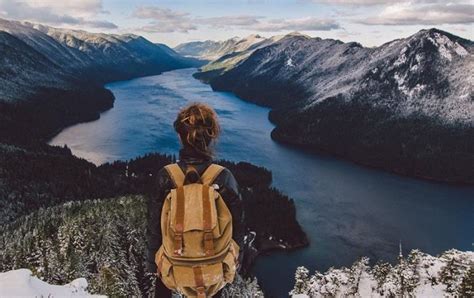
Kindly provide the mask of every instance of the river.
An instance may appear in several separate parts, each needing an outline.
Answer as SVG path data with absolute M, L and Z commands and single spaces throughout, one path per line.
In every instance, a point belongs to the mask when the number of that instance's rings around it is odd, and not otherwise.
M 258 258 L 254 271 L 267 294 L 277 297 L 286 297 L 288 291 L 292 288 L 294 272 L 297 266 L 304 265 L 311 270 L 327 270 L 331 266 L 348 266 L 360 256 L 367 256 L 374 260 L 395 261 L 401 241 L 404 253 L 415 247 L 434 255 L 451 248 L 472 251 L 474 240 L 474 187 L 449 186 L 400 176 L 356 165 L 352 163 L 325 156 L 316 155 L 276 143 L 269 137 L 273 126 L 268 120 L 268 109 L 240 100 L 231 93 L 213 92 L 211 87 L 191 77 L 196 69 L 173 70 L 160 75 L 112 83 L 106 86 L 114 93 L 116 100 L 113 108 L 103 113 L 99 120 L 75 125 L 65 129 L 50 142 L 55 145 L 67 144 L 74 154 L 98 164 L 119 159 L 128 159 L 154 151 L 176 155 L 179 146 L 172 124 L 179 109 L 192 101 L 209 103 L 218 113 L 223 131 L 216 148 L 218 157 L 235 161 L 247 161 L 270 169 L 273 173 L 273 185 L 294 199 L 297 209 L 298 220 L 309 237 L 311 245 L 307 248 L 288 253 L 276 253 Z

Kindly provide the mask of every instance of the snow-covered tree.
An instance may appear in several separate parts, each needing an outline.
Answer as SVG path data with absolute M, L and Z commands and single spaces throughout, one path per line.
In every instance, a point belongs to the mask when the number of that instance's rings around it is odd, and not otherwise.
M 295 273 L 295 284 L 293 290 L 290 291 L 290 295 L 302 294 L 306 294 L 308 292 L 309 288 L 309 270 L 303 266 L 299 266 L 301 267 L 298 267 Z
M 473 270 L 474 266 L 474 252 L 469 251 L 465 252 L 454 250 L 450 250 L 437 257 L 432 256 L 417 250 L 412 250 L 407 257 L 400 256 L 398 264 L 394 265 L 384 262 L 379 262 L 370 269 L 368 257 L 355 262 L 350 268 L 330 268 L 324 274 L 316 271 L 314 275 L 309 276 L 309 282 L 303 282 L 308 280 L 307 272 L 298 268 L 296 275 L 295 287 L 290 294 L 294 296 L 303 295 L 310 297 L 366 297 L 370 296 L 397 297 L 442 297 L 447 296 L 472 297 L 474 280 Z

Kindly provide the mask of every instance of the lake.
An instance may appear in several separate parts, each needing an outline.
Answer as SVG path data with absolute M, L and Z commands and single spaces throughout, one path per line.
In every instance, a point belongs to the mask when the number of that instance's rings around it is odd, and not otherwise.
M 268 109 L 241 100 L 232 94 L 224 92 L 213 92 L 209 85 L 204 84 L 192 77 L 196 69 L 173 70 L 160 75 L 113 83 L 106 86 L 115 94 L 116 100 L 113 108 L 103 113 L 99 120 L 75 125 L 65 129 L 50 142 L 54 145 L 68 145 L 74 154 L 98 164 L 119 159 L 128 159 L 154 151 L 170 154 L 177 154 L 179 146 L 172 124 L 179 109 L 191 102 L 198 101 L 210 104 L 218 113 L 223 131 L 217 146 L 217 157 L 235 161 L 245 161 L 268 168 L 273 172 L 273 185 L 295 200 L 298 219 L 312 244 L 307 248 L 288 253 L 276 253 L 258 258 L 254 271 L 267 294 L 277 297 L 286 297 L 293 284 L 294 272 L 297 266 L 304 265 L 311 270 L 327 270 L 330 266 L 350 266 L 359 256 L 367 256 L 374 260 L 395 261 L 402 243 L 404 254 L 414 247 L 435 255 L 450 248 L 472 251 L 474 240 L 474 187 L 453 186 L 404 177 L 373 169 L 362 167 L 349 162 L 330 157 L 313 154 L 274 142 L 269 136 L 273 126 L 268 120 Z

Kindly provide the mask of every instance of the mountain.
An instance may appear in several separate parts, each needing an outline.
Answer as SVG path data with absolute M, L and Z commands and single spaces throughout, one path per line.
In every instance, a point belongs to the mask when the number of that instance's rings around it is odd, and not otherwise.
M 460 297 L 472 297 L 474 293 L 474 252 L 470 251 L 464 252 L 452 249 L 435 257 L 417 250 L 412 250 L 406 258 L 400 255 L 398 264 L 393 265 L 383 262 L 379 262 L 370 268 L 368 258 L 362 258 L 354 263 L 350 268 L 331 268 L 325 273 L 316 272 L 311 276 L 305 267 L 299 267 L 296 272 L 294 289 L 290 293 L 294 298 L 325 297 Z
M 255 51 L 259 49 L 267 46 L 279 40 L 283 36 L 275 36 L 270 38 L 261 40 L 261 41 L 254 43 L 244 42 L 243 44 L 249 46 L 240 47 L 233 50 L 229 52 L 217 59 L 207 64 L 200 68 L 200 72 L 194 74 L 194 77 L 200 80 L 205 82 L 209 82 L 209 78 L 211 78 L 221 74 L 234 67 L 240 62 L 246 59 Z
M 210 41 L 212 40 L 189 42 L 180 44 L 174 48 L 174 50 L 184 56 L 197 58 L 209 60 L 213 60 L 218 58 L 224 54 L 228 49 L 237 43 L 239 39 L 238 37 L 236 37 L 223 41 Z
M 234 37 L 224 41 L 210 41 L 212 40 L 191 42 L 180 44 L 173 49 L 182 55 L 212 61 L 222 57 L 223 56 L 234 53 L 244 51 L 255 45 L 266 41 L 267 39 L 259 35 L 255 34 L 244 38 Z
M 366 48 L 355 42 L 345 43 L 337 40 L 316 38 L 292 34 L 254 51 L 249 56 L 238 63 L 222 71 L 203 71 L 195 76 L 206 79 L 215 90 L 231 91 L 246 100 L 273 108 L 269 118 L 277 125 L 271 136 L 279 141 L 339 156 L 367 165 L 385 169 L 402 174 L 455 183 L 474 183 L 474 124 L 474 46 L 473 42 L 436 29 L 421 31 L 407 38 L 395 40 L 376 48 Z
M 203 64 L 197 60 L 183 57 L 164 45 L 156 45 L 142 37 L 131 34 L 120 35 L 97 33 L 91 33 L 84 31 L 60 29 L 37 24 L 0 19 L 0 48 L 3 52 L 0 61 L 0 140 L 17 140 L 23 136 L 22 142 L 28 142 L 32 138 L 46 138 L 68 125 L 97 118 L 99 113 L 113 106 L 113 95 L 102 87 L 104 83 L 117 80 L 124 80 L 140 76 L 159 74 L 164 71 L 181 68 L 198 66 Z
M 99 33 L 90 33 L 85 31 L 61 29 L 25 22 L 11 21 L 0 19 L 0 30 L 9 34 L 21 40 L 55 64 L 59 66 L 65 71 L 80 77 L 91 76 L 101 82 L 105 82 L 158 73 L 173 69 L 194 66 L 196 61 L 187 59 L 177 54 L 169 48 L 163 45 L 156 45 L 140 36 L 129 34 L 120 35 Z

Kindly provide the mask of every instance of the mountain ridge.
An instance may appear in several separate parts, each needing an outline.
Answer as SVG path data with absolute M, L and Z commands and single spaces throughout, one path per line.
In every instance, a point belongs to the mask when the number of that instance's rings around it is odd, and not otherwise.
M 473 42 L 437 29 L 428 29 L 416 33 L 409 37 L 395 40 L 374 48 L 366 48 L 355 42 L 345 43 L 338 40 L 289 36 L 253 51 L 237 63 L 225 68 L 206 71 L 206 65 L 194 76 L 210 83 L 214 90 L 233 92 L 243 99 L 272 108 L 269 119 L 277 125 L 271 136 L 276 140 L 345 158 L 365 165 L 381 168 L 401 174 L 454 183 L 474 184 L 474 170 L 466 166 L 474 162 L 474 144 L 469 140 L 474 138 L 474 80 L 474 47 Z
M 185 58 L 164 45 L 156 45 L 140 36 L 132 34 L 117 35 L 56 28 L 27 22 L 13 21 L 0 18 L 0 47 L 3 53 L 0 62 L 0 140 L 27 143 L 39 139 L 44 140 L 68 125 L 99 118 L 99 113 L 113 106 L 113 95 L 102 86 L 107 82 L 130 79 L 135 77 L 160 74 L 164 71 L 197 66 L 203 63 L 195 59 Z

